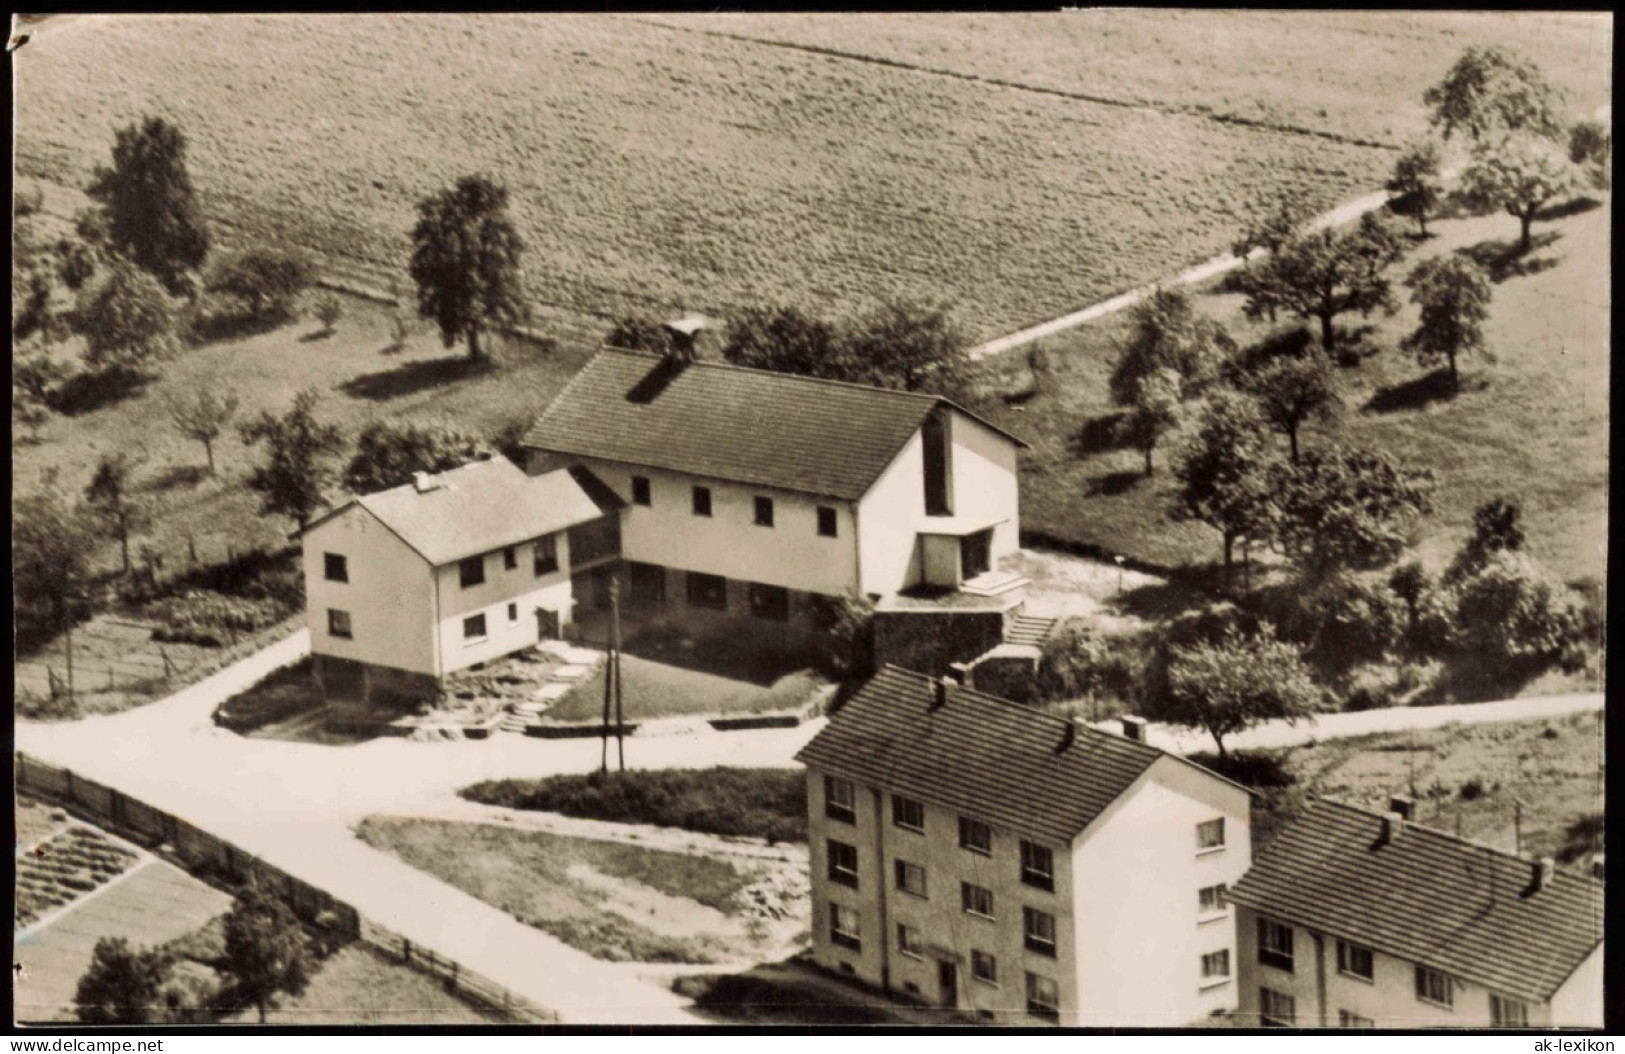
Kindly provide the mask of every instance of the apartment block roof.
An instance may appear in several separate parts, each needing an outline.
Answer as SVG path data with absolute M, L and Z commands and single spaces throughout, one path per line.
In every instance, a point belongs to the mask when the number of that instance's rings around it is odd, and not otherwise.
M 693 362 L 673 368 L 657 355 L 604 348 L 578 372 L 524 435 L 523 445 L 553 452 L 667 469 L 695 475 L 849 500 L 861 498 L 935 407 L 946 405 L 975 418 L 941 397 L 707 362 Z M 1021 441 L 977 417 L 978 421 L 1021 446 Z
M 1385 839 L 1383 814 L 1350 804 L 1318 799 L 1279 834 L 1229 894 L 1232 900 L 1262 913 L 1370 947 L 1528 1001 L 1543 1002 L 1553 994 L 1603 939 L 1603 884 L 1559 868 L 1541 889 L 1532 881 L 1537 865 L 1515 854 L 1407 822 Z
M 958 811 L 969 817 L 1059 843 L 1069 843 L 1159 760 L 1172 756 L 1148 744 L 1094 729 L 963 686 L 948 685 L 945 704 L 934 708 L 936 682 L 932 677 L 888 665 L 858 691 L 796 757 L 810 768 Z
M 307 526 L 306 534 L 354 504 L 366 509 L 432 565 L 441 565 L 531 539 L 599 518 L 604 513 L 568 470 L 560 470 L 532 478 L 506 458 L 495 457 L 426 477 L 431 488 L 420 492 L 416 482 L 357 498 Z

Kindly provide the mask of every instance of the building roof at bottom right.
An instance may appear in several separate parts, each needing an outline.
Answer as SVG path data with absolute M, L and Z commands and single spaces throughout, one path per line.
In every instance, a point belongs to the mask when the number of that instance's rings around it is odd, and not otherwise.
M 1234 903 L 1446 972 L 1504 994 L 1542 1003 L 1550 997 L 1603 940 L 1603 885 L 1595 879 L 1558 869 L 1541 889 L 1534 880 L 1537 865 L 1521 856 L 1407 822 L 1391 837 L 1385 837 L 1383 814 L 1348 804 L 1322 800 L 1313 802 L 1273 840 L 1230 895 Z

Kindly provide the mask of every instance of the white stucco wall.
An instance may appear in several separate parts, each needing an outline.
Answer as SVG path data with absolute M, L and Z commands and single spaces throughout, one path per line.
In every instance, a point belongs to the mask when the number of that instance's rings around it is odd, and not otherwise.
M 683 473 L 579 457 L 568 462 L 583 464 L 629 504 L 621 512 L 621 541 L 623 558 L 682 570 L 721 575 L 729 578 L 833 596 L 856 588 L 856 541 L 849 503 L 778 489 L 738 484 Z M 754 523 L 754 498 L 761 495 L 774 501 L 774 526 L 765 528 Z M 710 487 L 713 513 L 709 518 L 693 514 L 692 489 L 696 485 Z M 821 506 L 835 509 L 837 536 L 823 537 L 817 532 L 817 509 Z M 631 504 L 633 475 L 650 478 L 651 506 Z M 682 581 L 668 582 L 668 595 L 681 596 Z
M 465 589 L 461 585 L 458 562 L 436 568 L 439 637 L 443 674 L 485 661 L 534 645 L 538 638 L 537 607 L 560 613 L 561 626 L 571 621 L 571 591 L 568 537 L 564 531 L 554 535 L 559 569 L 538 578 L 533 571 L 535 540 L 515 544 L 517 567 L 506 571 L 501 549 L 483 555 L 485 583 Z M 482 612 L 486 617 L 486 637 L 478 641 L 466 641 L 463 635 L 463 619 Z M 516 605 L 517 618 L 508 618 L 509 604 Z
M 995 528 L 992 546 L 992 566 L 997 567 L 1000 558 L 1019 549 L 1019 493 L 1017 467 L 1018 447 L 1007 438 L 964 414 L 954 412 L 949 414 L 949 434 L 952 445 L 954 512 L 956 517 L 1005 519 Z
M 1257 956 L 1257 911 L 1238 907 L 1238 948 L 1242 958 L 1240 1007 L 1245 1023 L 1252 1024 L 1259 1012 L 1262 986 L 1295 997 L 1297 1027 L 1339 1027 L 1343 1010 L 1372 1020 L 1376 1028 L 1488 1028 L 1492 1023 L 1491 990 L 1461 977 L 1452 977 L 1452 1006 L 1446 1007 L 1417 998 L 1415 986 L 1415 962 L 1373 948 L 1372 980 L 1339 973 L 1336 934 L 1322 934 L 1318 947 L 1311 929 L 1293 924 L 1293 970 L 1259 963 Z M 1586 1010 L 1582 1003 L 1587 982 L 1577 976 L 1571 1004 L 1566 999 L 1557 1009 L 1583 1018 Z M 1589 979 L 1595 1025 L 1601 1025 L 1601 995 L 1600 956 L 1595 956 L 1598 966 Z M 1551 1004 L 1527 1003 L 1530 1026 L 1547 1025 L 1555 1020 Z M 1322 1021 L 1316 973 L 1323 973 L 1326 996 Z M 1317 964 L 1317 955 L 1324 955 L 1324 964 Z
M 1551 998 L 1549 1010 L 1551 1024 L 1562 1027 L 1602 1028 L 1604 1024 L 1603 1008 L 1604 982 L 1603 974 L 1604 946 L 1600 944 L 1565 982 Z
M 1084 1027 L 1172 1027 L 1203 1023 L 1212 1012 L 1236 1006 L 1237 981 L 1205 986 L 1200 976 L 1202 954 L 1231 948 L 1232 977 L 1236 973 L 1235 930 L 1232 916 L 1204 920 L 1198 913 L 1198 890 L 1221 882 L 1233 886 L 1251 864 L 1248 794 L 1171 758 L 1163 758 L 1074 842 L 1073 867 L 1081 888 L 1075 915 L 1075 944 L 1081 950 L 1076 993 L 1077 1013 L 1066 1022 Z M 1221 851 L 1197 852 L 1197 824 L 1224 816 L 1227 842 Z
M 898 592 L 922 581 L 921 552 L 918 540 L 919 526 L 926 520 L 923 475 L 923 443 L 920 433 L 916 431 L 859 502 L 857 515 L 860 545 L 862 588 L 867 593 L 886 595 Z
M 436 674 L 433 637 L 434 613 L 428 562 L 361 506 L 352 506 L 304 535 L 302 560 L 305 578 L 307 620 L 313 653 L 428 674 Z M 350 614 L 353 639 L 335 638 L 328 633 L 328 609 L 344 610 Z M 324 553 L 343 555 L 347 559 L 348 583 L 326 581 Z

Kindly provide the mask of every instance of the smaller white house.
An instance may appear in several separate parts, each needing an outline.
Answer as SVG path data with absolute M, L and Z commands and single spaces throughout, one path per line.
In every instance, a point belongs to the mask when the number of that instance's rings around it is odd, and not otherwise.
M 535 645 L 541 639 L 557 636 L 572 619 L 570 529 L 602 520 L 605 513 L 566 470 L 533 477 L 500 456 L 434 475 L 420 473 L 412 483 L 352 500 L 311 523 L 302 534 L 307 614 L 315 676 L 325 695 L 372 699 L 378 696 L 430 698 L 446 674 Z
M 1387 814 L 1336 801 L 1313 801 L 1270 845 L 1230 894 L 1237 907 L 1241 1023 L 1288 1027 L 1377 1028 L 1600 1028 L 1603 1024 L 1603 884 L 1588 876 L 1557 869 L 1550 858 L 1538 861 L 1415 824 L 1409 799 L 1394 798 Z

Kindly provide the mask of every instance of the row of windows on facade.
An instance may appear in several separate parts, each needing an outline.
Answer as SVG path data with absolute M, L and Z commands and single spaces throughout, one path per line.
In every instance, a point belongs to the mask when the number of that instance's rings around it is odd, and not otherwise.
M 759 495 L 753 497 L 753 521 L 755 525 L 770 528 L 775 526 L 775 499 Z M 708 518 L 713 516 L 711 488 L 695 484 L 691 489 L 691 508 L 694 515 Z M 816 529 L 820 536 L 837 537 L 837 524 L 836 509 L 819 505 L 816 510 Z M 651 481 L 646 477 L 632 476 L 632 504 L 644 507 L 652 507 L 652 492 Z
M 1258 922 L 1258 961 L 1263 965 L 1289 973 L 1295 973 L 1294 932 L 1290 925 L 1260 916 Z M 1449 1009 L 1454 1009 L 1455 985 L 1449 974 L 1431 967 L 1417 963 L 1414 967 L 1414 992 L 1416 1000 Z M 1337 939 L 1337 967 L 1339 975 L 1374 984 L 1374 952 L 1371 948 Z M 1491 994 L 1491 1023 L 1510 1026 L 1527 1024 L 1527 1004 L 1519 1000 Z M 1267 1022 L 1291 1024 L 1292 1015 L 1269 1014 L 1266 1009 L 1264 1016 Z M 1290 1003 L 1292 997 L 1273 992 Z
M 546 535 L 533 542 L 533 574 L 538 577 L 557 572 L 560 566 L 557 554 L 556 535 Z M 459 560 L 459 580 L 462 588 L 470 588 L 485 583 L 485 561 L 487 553 Z M 346 555 L 324 552 L 324 576 L 327 581 L 345 583 L 350 581 Z M 500 550 L 504 570 L 515 570 L 518 566 L 517 546 L 509 546 Z
M 1053 1019 L 1059 1016 L 1059 989 L 1054 979 L 1027 970 L 1025 974 L 1026 1010 L 1035 1015 Z M 862 938 L 858 911 L 850 907 L 830 902 L 830 940 L 834 945 L 861 952 Z M 971 978 L 994 988 L 1001 984 L 997 956 L 979 949 L 971 949 Z M 897 949 L 903 955 L 924 959 L 928 954 L 918 928 L 899 922 L 896 929 Z
M 846 823 L 856 823 L 856 787 L 853 781 L 839 777 L 825 776 L 825 812 L 827 817 Z M 893 825 L 922 835 L 925 830 L 925 808 L 923 803 L 894 793 L 891 797 Z M 959 843 L 962 848 L 984 855 L 992 855 L 993 834 L 989 825 L 964 817 L 959 817 Z M 1042 876 L 1042 880 L 1027 883 L 1053 890 L 1053 858 L 1051 850 L 1022 839 L 1023 881 L 1027 881 L 1029 854 L 1034 861 L 1042 858 L 1042 866 L 1034 865 L 1034 871 Z M 1196 824 L 1196 850 L 1201 853 L 1222 849 L 1225 844 L 1224 817 L 1219 817 Z

